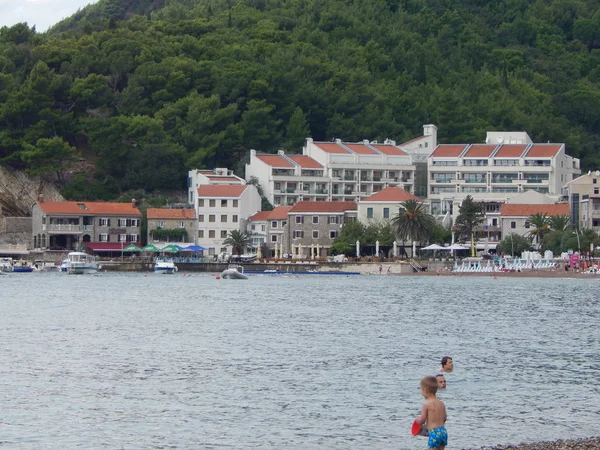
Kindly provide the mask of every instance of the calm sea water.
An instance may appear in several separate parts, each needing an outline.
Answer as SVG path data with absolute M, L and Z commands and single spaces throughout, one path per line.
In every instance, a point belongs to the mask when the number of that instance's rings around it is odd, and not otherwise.
M 448 377 L 448 389 L 439 396 L 447 405 L 450 448 L 598 435 L 600 419 L 600 280 L 362 276 L 354 277 L 307 277 L 255 276 L 247 281 L 214 279 L 214 275 L 103 274 L 74 277 L 57 272 L 0 276 L 0 447 L 30 449 L 110 448 L 129 449 L 153 448 L 398 449 L 426 448 L 425 438 L 411 438 L 409 429 L 423 402 L 417 383 L 422 376 L 437 373 L 441 356 L 454 356 L 455 372 Z

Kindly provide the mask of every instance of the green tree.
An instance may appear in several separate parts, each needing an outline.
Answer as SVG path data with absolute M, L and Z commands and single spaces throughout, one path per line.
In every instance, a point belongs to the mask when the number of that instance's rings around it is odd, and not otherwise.
M 232 246 L 233 250 L 233 254 L 241 255 L 245 252 L 251 241 L 251 237 L 247 233 L 237 230 L 231 230 L 227 238 L 223 241 L 223 245 Z
M 34 146 L 23 142 L 24 149 L 21 153 L 21 157 L 24 162 L 28 164 L 28 172 L 33 175 L 46 176 L 55 175 L 57 180 L 60 184 L 64 184 L 64 172 L 76 159 L 76 150 L 72 147 L 60 137 L 38 139 Z
M 484 222 L 485 218 L 484 210 L 482 205 L 474 202 L 472 197 L 469 194 L 462 202 L 459 208 L 459 213 L 454 225 L 458 228 L 461 238 L 471 242 L 471 255 L 475 257 L 474 233 L 475 229 Z
M 541 248 L 544 240 L 544 236 L 550 231 L 550 227 L 547 214 L 536 213 L 529 216 L 527 220 L 529 221 L 531 229 L 527 234 L 531 241 L 535 243 L 537 247 Z
M 286 142 L 283 147 L 293 153 L 300 151 L 306 138 L 310 136 L 310 131 L 306 117 L 301 108 L 296 107 L 289 120 L 286 130 Z
M 399 239 L 403 242 L 407 241 L 412 242 L 424 242 L 428 240 L 432 233 L 435 226 L 435 219 L 426 210 L 424 203 L 414 200 L 408 200 L 405 202 L 401 203 L 401 208 L 398 215 L 392 218 L 391 222 Z
M 570 219 L 569 215 L 560 215 L 556 216 L 550 216 L 547 222 L 550 228 L 551 229 L 557 231 L 565 231 L 571 228 Z
M 505 255 L 509 255 L 513 256 L 520 255 L 525 251 L 530 251 L 532 248 L 531 243 L 529 239 L 525 237 L 515 233 L 511 233 L 500 241 L 497 246 L 497 252 Z
M 271 211 L 275 208 L 273 206 L 264 194 L 264 192 L 257 177 L 253 176 L 247 182 L 247 184 L 255 186 L 261 198 L 261 211 Z

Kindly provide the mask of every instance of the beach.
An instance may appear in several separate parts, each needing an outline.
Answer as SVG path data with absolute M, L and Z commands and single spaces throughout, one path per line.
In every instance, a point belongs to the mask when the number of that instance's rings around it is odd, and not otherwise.
M 571 440 L 561 440 L 514 445 L 503 445 L 482 447 L 477 450 L 593 450 L 600 449 L 600 437 L 590 437 L 590 438 Z M 470 450 L 476 450 L 474 449 L 467 449 Z

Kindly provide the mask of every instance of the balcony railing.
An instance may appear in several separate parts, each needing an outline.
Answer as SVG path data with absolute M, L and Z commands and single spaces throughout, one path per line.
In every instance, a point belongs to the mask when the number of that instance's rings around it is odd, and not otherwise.
M 280 192 L 283 193 L 295 193 L 296 190 L 292 188 L 284 188 L 286 189 L 281 189 Z
M 451 183 L 453 179 L 454 178 L 435 178 L 431 181 L 438 183 Z
M 343 178 L 343 180 L 348 181 L 356 181 L 357 179 L 357 177 L 349 175 L 345 175 Z
M 52 232 L 80 232 L 84 229 L 81 225 L 67 224 L 51 224 L 47 225 L 47 231 Z
M 485 183 L 487 182 L 486 178 L 468 178 L 464 179 L 466 183 Z
M 530 183 L 543 183 L 548 181 L 548 179 L 536 178 L 529 178 L 525 180 L 527 181 L 525 182 Z

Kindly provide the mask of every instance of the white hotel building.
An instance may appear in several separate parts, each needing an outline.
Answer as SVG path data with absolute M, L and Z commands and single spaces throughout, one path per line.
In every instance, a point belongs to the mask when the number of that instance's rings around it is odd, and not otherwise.
M 316 142 L 308 137 L 302 155 L 285 154 L 282 150 L 275 154 L 261 154 L 251 149 L 250 163 L 246 165 L 246 180 L 254 176 L 258 179 L 267 199 L 274 205 L 292 205 L 299 201 L 357 201 L 391 186 L 398 186 L 411 193 L 415 192 L 415 172 L 421 173 L 423 195 L 426 188 L 426 159 L 437 143 L 437 128 L 433 125 L 424 125 L 424 135 L 399 146 L 393 141 L 387 140 L 383 143 L 365 141 L 357 143 L 345 143 L 338 139 L 333 142 Z M 416 165 L 420 166 L 421 170 L 416 172 Z
M 547 195 L 557 201 L 561 195 L 561 188 L 581 173 L 579 159 L 566 155 L 565 144 L 534 144 L 526 132 L 487 132 L 486 144 L 449 144 L 439 145 L 428 159 L 428 196 L 432 214 L 455 219 L 458 214 L 459 205 L 467 195 L 471 195 L 475 201 L 486 203 L 486 213 L 499 215 L 501 205 L 510 198 L 531 190 Z M 496 226 L 496 225 L 491 221 L 487 225 Z

